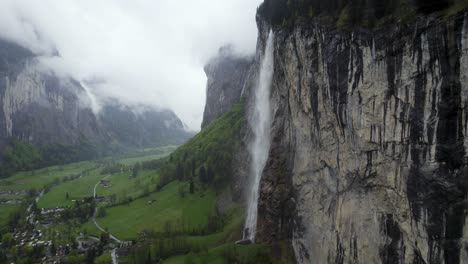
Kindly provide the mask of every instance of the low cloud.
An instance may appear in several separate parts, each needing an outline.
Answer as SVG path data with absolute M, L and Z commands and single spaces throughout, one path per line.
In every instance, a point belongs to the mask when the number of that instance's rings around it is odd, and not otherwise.
M 204 109 L 206 76 L 203 71 L 203 66 L 217 51 L 219 47 L 227 43 L 232 43 L 238 53 L 247 54 L 254 52 L 257 32 L 255 21 L 255 11 L 261 0 L 182 0 L 178 1 L 170 0 L 77 0 L 73 1 L 53 0 L 32 1 L 28 0 L 5 0 L 0 2 L 0 37 L 16 42 L 43 56 L 43 63 L 62 73 L 71 75 L 81 81 L 106 80 L 89 86 L 90 92 L 98 98 L 114 97 L 128 104 L 147 104 L 162 108 L 172 109 L 193 130 L 199 129 Z M 60 53 L 60 57 L 47 56 L 56 52 Z

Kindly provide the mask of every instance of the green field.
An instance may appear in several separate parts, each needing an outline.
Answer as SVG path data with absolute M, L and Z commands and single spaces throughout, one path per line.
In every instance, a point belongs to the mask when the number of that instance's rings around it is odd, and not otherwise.
M 73 205 L 73 200 L 79 200 L 83 198 L 92 196 L 95 184 L 105 177 L 105 175 L 101 175 L 99 169 L 96 169 L 85 175 L 77 179 L 65 182 L 52 187 L 49 192 L 48 192 L 42 196 L 38 203 L 38 207 L 43 208 L 48 208 L 69 206 Z M 66 199 L 67 192 L 69 195 L 69 200 Z
M 49 185 L 62 183 L 64 179 L 73 177 L 80 174 L 85 171 L 89 170 L 96 167 L 96 163 L 92 162 L 80 162 L 61 166 L 55 166 L 33 171 L 23 172 L 19 172 L 8 178 L 0 179 L 0 190 L 29 190 L 34 189 L 38 191 Z M 15 205 L 0 205 L 0 229 L 5 228 L 9 217 L 12 212 L 20 208 L 20 203 Z M 1 195 L 0 199 L 10 199 L 23 198 L 25 195 Z M 51 200 L 56 199 L 52 197 Z
M 158 175 L 157 171 L 153 170 L 144 170 L 139 172 L 135 178 L 129 177 L 133 174 L 130 170 L 122 173 L 114 174 L 106 179 L 113 185 L 110 187 L 105 187 L 101 185 L 97 187 L 96 191 L 99 196 L 104 196 L 108 197 L 114 194 L 116 195 L 117 202 L 121 202 L 130 197 L 134 198 L 142 196 L 146 189 L 146 192 L 153 191 L 158 181 Z
M 147 155 L 143 156 L 136 157 L 124 158 L 117 161 L 120 163 L 126 165 L 132 165 L 138 162 L 143 162 L 158 159 L 163 158 L 169 155 L 170 153 L 169 151 L 168 153 L 154 154 Z
M 0 179 L 0 190 L 18 190 L 41 189 L 45 186 L 51 184 L 55 182 L 61 182 L 65 177 L 69 177 L 74 176 L 81 173 L 86 170 L 96 167 L 96 163 L 87 161 L 60 166 L 55 166 L 33 171 L 21 172 L 16 173 L 12 176 L 4 179 Z
M 68 206 L 74 205 L 72 200 L 77 200 L 86 197 L 92 196 L 95 184 L 107 175 L 100 175 L 102 159 L 101 161 L 86 161 L 57 166 L 53 166 L 32 171 L 17 172 L 11 177 L 0 179 L 0 190 L 23 190 L 27 191 L 33 189 L 38 191 L 48 187 L 50 190 L 42 196 L 38 203 L 38 207 L 43 208 L 48 208 Z M 117 194 L 115 195 L 136 197 L 143 195 L 144 186 L 148 185 L 156 180 L 157 174 L 153 171 L 141 171 L 138 177 L 129 184 L 128 180 L 128 176 L 132 172 L 126 172 L 119 174 L 112 175 L 112 180 L 113 187 L 108 189 L 98 186 L 98 195 L 104 195 Z M 117 161 L 123 164 L 130 166 L 137 162 L 152 160 L 167 156 L 177 146 L 167 146 L 165 147 L 146 149 L 135 151 L 126 157 L 120 157 Z M 0 205 L 0 227 L 6 226 L 6 222 L 11 212 L 20 207 L 20 205 Z M 24 195 L 1 195 L 0 199 L 13 199 L 25 197 Z M 68 192 L 69 198 L 65 199 Z
M 128 204 L 112 207 L 107 209 L 107 215 L 103 218 L 96 219 L 100 225 L 121 240 L 128 240 L 136 238 L 139 232 L 146 230 L 150 230 L 158 232 L 163 232 L 166 227 L 166 223 L 171 223 L 175 228 L 175 225 L 183 225 L 187 228 L 193 229 L 202 228 L 207 225 L 209 216 L 213 214 L 215 209 L 215 194 L 211 191 L 201 193 L 191 194 L 187 193 L 185 197 L 180 197 L 179 192 L 179 182 L 172 182 L 161 190 L 160 192 L 154 193 L 147 197 L 138 199 Z M 147 201 L 155 200 L 154 204 L 148 205 Z
M 0 179 L 0 190 L 41 190 L 47 187 L 48 191 L 42 196 L 38 203 L 38 208 L 48 208 L 70 206 L 77 200 L 92 196 L 95 185 L 97 195 L 106 197 L 107 201 L 98 205 L 105 208 L 105 216 L 96 219 L 100 226 L 116 237 L 122 240 L 140 240 L 142 231 L 148 231 L 154 235 L 170 234 L 173 239 L 182 239 L 194 252 L 168 258 L 162 263 L 226 263 L 228 257 L 235 254 L 238 259 L 258 259 L 256 254 L 265 250 L 262 246 L 239 246 L 232 244 L 241 237 L 244 218 L 243 211 L 238 207 L 232 210 L 226 215 L 217 215 L 216 208 L 217 195 L 212 186 L 203 186 L 195 177 L 195 192 L 190 194 L 188 181 L 172 181 L 157 192 L 156 187 L 160 181 L 160 172 L 156 170 L 140 170 L 135 178 L 131 170 L 134 164 L 166 157 L 175 147 L 171 146 L 166 148 L 148 149 L 132 153 L 125 157 L 75 163 L 61 166 L 55 166 L 34 171 L 20 172 L 6 179 Z M 57 245 L 69 244 L 81 234 L 99 237 L 102 233 L 96 227 L 91 219 L 85 224 L 73 219 L 69 222 L 40 227 L 44 235 L 44 239 L 51 240 Z M 0 205 L 0 228 L 5 228 L 10 213 L 18 209 L 22 205 Z M 124 171 L 112 174 L 101 174 L 102 169 L 113 161 L 125 165 Z M 210 216 L 222 222 L 221 229 L 217 228 L 209 232 Z M 109 263 L 110 255 L 106 253 L 98 258 L 95 263 Z M 3 199 L 21 198 L 25 195 L 3 195 Z M 112 185 L 107 187 L 97 183 L 104 178 Z M 128 258 L 128 263 L 135 263 Z

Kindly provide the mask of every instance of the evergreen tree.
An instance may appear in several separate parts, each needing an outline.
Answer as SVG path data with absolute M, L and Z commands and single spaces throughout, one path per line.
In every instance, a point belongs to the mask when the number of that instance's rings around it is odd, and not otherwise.
M 184 171 L 182 166 L 179 162 L 176 167 L 176 177 L 178 180 L 182 180 L 184 177 Z
M 192 195 L 194 192 L 194 185 L 193 178 L 190 182 L 190 185 L 189 190 Z
M 86 258 L 86 263 L 92 264 L 93 262 L 94 264 L 94 260 L 96 257 L 96 252 L 95 248 L 91 248 L 87 251 Z
M 196 163 L 194 159 L 192 159 L 191 164 L 191 176 L 192 178 L 195 177 Z
M 207 183 L 207 176 L 206 171 L 204 166 L 202 165 L 199 170 L 199 174 L 200 182 L 205 183 L 203 184 Z
M 132 176 L 133 178 L 137 177 L 139 172 L 141 168 L 141 164 L 138 162 L 139 163 L 135 163 L 135 165 L 133 167 L 132 172 Z
M 212 166 L 208 166 L 207 171 L 207 182 L 209 183 L 213 182 L 213 181 L 215 178 L 215 174 L 212 168 Z
M 57 255 L 56 254 L 56 248 L 54 243 L 52 243 L 50 247 L 50 252 L 52 255 L 53 256 Z
M 147 258 L 145 263 L 148 264 L 152 264 L 151 251 L 148 247 L 148 253 Z

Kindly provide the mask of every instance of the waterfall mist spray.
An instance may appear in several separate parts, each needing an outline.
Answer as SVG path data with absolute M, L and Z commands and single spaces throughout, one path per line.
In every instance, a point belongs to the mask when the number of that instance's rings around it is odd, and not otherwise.
M 253 141 L 250 145 L 249 149 L 252 159 L 250 171 L 251 175 L 251 191 L 248 203 L 247 217 L 245 225 L 244 238 L 254 242 L 256 233 L 258 209 L 259 189 L 260 182 L 263 170 L 267 161 L 268 155 L 270 149 L 271 139 L 270 131 L 271 127 L 271 120 L 270 93 L 274 68 L 274 33 L 270 30 L 267 41 L 265 51 L 261 64 L 258 82 L 255 88 L 255 97 L 254 112 L 250 121 L 250 125 L 254 135 Z

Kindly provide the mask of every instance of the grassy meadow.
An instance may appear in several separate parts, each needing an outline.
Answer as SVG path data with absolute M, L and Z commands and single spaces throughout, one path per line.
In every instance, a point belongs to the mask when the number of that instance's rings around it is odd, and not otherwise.
M 157 232 L 162 232 L 168 228 L 170 229 L 183 226 L 186 229 L 197 229 L 206 226 L 208 222 L 208 217 L 214 213 L 216 200 L 214 192 L 210 191 L 193 194 L 187 193 L 184 198 L 179 195 L 179 185 L 182 184 L 186 186 L 186 183 L 180 183 L 175 181 L 167 185 L 160 191 L 143 198 L 137 199 L 127 204 L 111 207 L 106 210 L 106 216 L 103 218 L 98 218 L 97 221 L 101 226 L 120 239 L 129 240 L 137 238 L 139 233 L 145 230 L 149 230 Z M 151 204 L 148 204 L 149 201 L 155 201 Z

